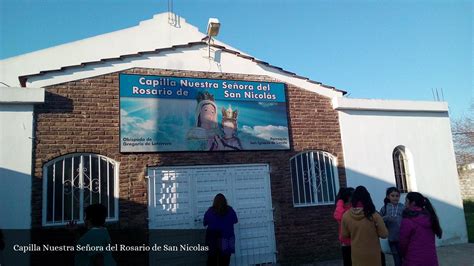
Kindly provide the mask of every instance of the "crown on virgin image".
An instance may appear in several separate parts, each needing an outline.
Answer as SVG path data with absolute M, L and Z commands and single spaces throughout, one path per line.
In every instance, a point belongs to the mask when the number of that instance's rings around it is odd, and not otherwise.
M 229 106 L 226 110 L 223 106 L 222 111 L 222 119 L 228 120 L 232 120 L 236 121 L 237 119 L 238 114 L 238 110 L 233 111 L 230 105 Z
M 213 101 L 214 103 L 214 96 L 207 91 L 203 91 L 205 92 L 199 92 L 197 95 L 196 99 L 198 103 L 205 100 Z

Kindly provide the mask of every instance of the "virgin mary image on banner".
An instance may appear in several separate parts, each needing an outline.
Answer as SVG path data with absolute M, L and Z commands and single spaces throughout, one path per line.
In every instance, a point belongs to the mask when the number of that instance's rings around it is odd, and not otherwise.
M 187 134 L 187 138 L 193 148 L 197 148 L 197 150 L 211 150 L 216 137 L 219 136 L 219 131 L 217 121 L 217 106 L 214 99 L 214 96 L 207 91 L 199 92 L 196 99 L 197 100 L 197 104 L 195 112 L 195 127 L 189 130 Z

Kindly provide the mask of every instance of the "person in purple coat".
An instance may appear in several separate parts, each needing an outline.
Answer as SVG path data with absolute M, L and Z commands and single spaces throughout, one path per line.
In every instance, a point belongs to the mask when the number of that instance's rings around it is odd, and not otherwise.
M 438 238 L 442 238 L 442 230 L 440 226 L 439 220 L 433 207 L 430 201 L 420 193 L 416 192 L 411 192 L 406 195 L 405 209 L 402 215 L 403 216 L 400 228 L 399 245 L 403 263 L 401 264 L 404 266 L 438 266 L 438 262 L 435 241 L 435 234 Z
M 223 194 L 220 193 L 215 196 L 212 206 L 205 212 L 203 223 L 207 227 L 206 234 L 206 245 L 209 247 L 207 265 L 209 266 L 213 265 L 226 266 L 230 264 L 230 258 L 232 253 L 235 253 L 235 241 L 234 226 L 238 221 L 237 216 L 232 207 L 227 204 L 227 200 Z

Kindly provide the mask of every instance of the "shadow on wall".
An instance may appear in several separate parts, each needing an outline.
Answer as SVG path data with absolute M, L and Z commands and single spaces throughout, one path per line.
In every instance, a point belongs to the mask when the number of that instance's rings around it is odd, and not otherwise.
M 333 217 L 333 213 L 335 204 L 327 205 L 303 207 L 290 207 L 288 213 L 281 213 L 279 206 L 273 206 L 277 210 L 274 217 L 276 221 L 280 220 L 281 224 L 279 230 L 286 234 L 290 234 L 289 230 L 293 229 L 300 234 L 294 238 L 299 238 L 299 247 L 292 247 L 289 243 L 283 242 L 277 243 L 277 247 L 279 263 L 293 265 L 307 264 L 341 257 L 340 245 L 338 241 L 338 226 Z M 378 211 L 384 202 L 382 197 L 378 203 L 378 199 L 373 195 L 385 195 L 385 189 L 393 185 L 389 183 L 361 173 L 356 172 L 346 168 L 342 169 L 338 168 L 339 178 L 345 175 L 348 185 L 355 188 L 360 185 L 367 187 Z M 316 247 L 307 245 L 314 245 L 314 238 L 318 239 L 321 245 Z M 316 234 L 313 232 L 321 232 L 320 228 L 328 228 L 327 231 Z M 340 187 L 346 187 L 347 185 L 340 182 Z M 293 199 L 289 199 L 289 204 L 292 204 Z M 303 219 L 299 218 L 294 217 L 303 217 Z M 286 204 L 282 202 L 281 205 Z M 349 178 L 357 176 L 351 179 Z
M 3 252 L 6 265 L 30 260 L 33 265 L 64 265 L 73 264 L 74 252 L 60 251 L 41 252 L 34 249 L 44 250 L 44 245 L 50 245 L 55 247 L 74 246 L 77 239 L 72 232 L 66 229 L 64 225 L 34 228 L 29 230 L 12 227 L 4 231 L 6 246 Z M 148 221 L 143 214 L 148 212 L 148 205 L 133 202 L 123 199 L 119 199 L 119 219 L 126 222 L 111 222 L 107 224 L 113 244 L 139 248 L 144 246 L 149 246 L 148 241 L 150 235 L 155 233 L 159 235 L 165 233 L 170 237 L 170 231 L 161 231 L 151 232 L 147 230 Z M 280 230 L 285 230 L 285 234 L 293 234 L 303 242 L 307 237 L 308 233 L 325 223 L 334 223 L 333 229 L 323 241 L 337 242 L 337 227 L 332 217 L 333 205 L 325 206 L 290 208 L 288 213 L 275 212 L 274 217 L 279 223 Z M 5 208 L 2 203 L 2 214 L 8 213 L 10 215 L 2 215 L 2 226 L 17 220 L 29 219 L 29 215 L 24 212 L 16 212 L 23 200 L 20 196 L 27 195 L 17 186 L 22 184 L 14 184 L 19 176 L 21 180 L 31 178 L 27 175 L 6 169 L 0 167 L 0 172 L 2 180 L 1 193 L 2 202 L 9 202 Z M 453 206 L 437 199 L 430 198 L 438 213 L 444 232 L 443 238 L 437 243 L 441 245 L 467 242 L 466 232 L 463 211 L 462 207 Z M 394 184 L 345 168 L 350 186 L 365 185 L 370 193 L 378 210 L 382 206 L 386 188 Z M 113 253 L 114 258 L 121 265 L 148 265 L 149 251 L 122 251 Z M 289 256 L 287 250 L 295 250 L 295 247 L 290 247 L 283 243 L 277 243 L 277 251 L 283 255 L 278 257 L 280 263 L 297 263 L 311 260 L 311 255 L 315 261 L 315 256 L 300 247 L 302 253 Z M 186 234 L 193 237 L 190 242 L 204 244 L 204 235 L 202 231 L 188 230 L 177 230 L 176 234 Z M 329 210 L 324 214 L 328 217 L 320 217 L 316 220 L 309 220 L 312 212 L 319 212 L 324 208 Z M 292 202 L 292 199 L 279 198 L 273 201 L 273 205 L 284 205 Z M 302 216 L 296 214 L 301 212 L 308 214 L 306 220 L 291 218 Z M 14 244 L 23 246 L 26 251 L 14 251 Z M 203 252 L 186 253 L 186 256 L 196 255 L 202 259 Z M 291 228 L 299 228 L 304 226 L 306 231 L 297 230 L 291 232 Z M 133 224 L 140 226 L 130 227 L 127 222 L 133 220 Z M 83 228 L 79 230 L 79 236 L 87 231 Z M 301 262 L 297 255 L 305 257 Z M 339 250 L 335 250 L 332 254 L 338 254 Z M 420 193 L 426 193 L 421 187 Z M 13 228 L 18 230 L 9 230 Z
M 31 176 L 20 172 L 0 167 L 0 203 L 1 201 L 0 210 L 0 228 L 7 229 L 28 229 L 31 225 L 30 213 L 31 207 L 30 201 L 31 197 Z
M 5 248 L 1 251 L 0 264 L 5 265 L 74 265 L 74 251 L 67 251 L 76 248 L 76 241 L 87 231 L 82 221 L 78 221 L 79 226 L 74 230 L 69 229 L 64 225 L 56 225 L 31 228 L 29 221 L 42 218 L 32 216 L 31 208 L 32 204 L 31 195 L 31 176 L 25 174 L 0 167 L 0 203 L 0 225 L 5 243 Z M 148 235 L 155 232 L 148 232 L 147 227 L 135 228 L 121 225 L 117 222 L 107 222 L 106 226 L 109 230 L 113 245 L 124 245 L 126 249 L 131 250 L 127 247 L 140 247 L 144 244 L 148 245 Z M 148 253 L 142 252 L 125 251 L 113 253 L 114 259 L 122 265 L 148 265 Z M 130 219 L 138 212 L 147 211 L 147 206 L 119 198 L 120 214 Z M 28 221 L 26 227 L 24 221 Z M 32 199 L 41 201 L 43 199 Z M 143 224 L 147 224 L 146 219 Z
M 436 242 L 438 246 L 462 243 L 467 243 L 467 233 L 463 205 L 456 206 L 446 202 L 439 198 L 431 196 L 431 192 L 419 186 L 417 190 L 430 200 L 435 209 L 440 220 L 441 226 L 443 230 L 443 235 L 442 239 L 437 239 Z M 367 188 L 371 195 L 377 210 L 379 210 L 383 205 L 383 200 L 385 197 L 386 188 L 395 186 L 395 178 L 393 178 L 393 183 L 389 183 L 383 180 L 346 168 L 346 176 L 348 185 L 355 187 L 359 185 L 363 185 Z M 406 193 L 402 193 L 400 201 L 401 203 L 405 203 L 405 199 Z
M 69 98 L 59 94 L 50 92 L 46 90 L 45 93 L 45 101 L 43 104 L 48 106 L 48 113 L 72 113 L 73 111 L 73 101 Z M 42 112 L 35 111 L 35 115 L 37 116 L 37 114 Z M 38 107 L 34 109 L 38 110 Z
M 1 212 L 0 228 L 2 231 L 5 248 L 1 250 L 0 265 L 74 265 L 74 257 L 78 250 L 90 252 L 97 251 L 95 246 L 77 246 L 78 239 L 88 231 L 83 222 L 76 218 L 78 224 L 77 228 L 68 228 L 65 223 L 34 227 L 26 226 L 18 226 L 22 220 L 38 219 L 42 217 L 31 217 L 31 176 L 0 167 L 1 184 L 0 188 Z M 120 216 L 124 221 L 111 221 L 106 223 L 112 242 L 110 246 L 114 258 L 119 265 L 148 265 L 149 256 L 149 252 L 156 252 L 161 253 L 154 257 L 159 265 L 167 264 L 159 262 L 173 260 L 177 257 L 185 257 L 178 260 L 183 264 L 190 264 L 195 261 L 205 261 L 206 253 L 201 251 L 189 250 L 184 251 L 180 250 L 180 244 L 191 246 L 205 245 L 205 237 L 204 230 L 148 230 L 148 220 L 146 219 L 147 205 L 130 201 L 123 199 L 119 199 Z M 151 250 L 154 245 L 162 247 L 162 250 Z M 169 252 L 163 252 L 164 245 L 169 245 Z M 78 194 L 84 193 L 85 189 L 77 189 Z M 157 240 L 150 244 L 149 239 Z M 180 242 L 175 241 L 178 234 Z M 24 209 L 23 203 L 29 207 Z M 128 226 L 129 222 L 136 226 Z M 148 253 L 147 247 L 151 247 Z
M 14 171 L 0 167 L 0 225 L 6 245 L 5 249 L 2 251 L 3 257 L 0 254 L 0 265 L 27 265 L 29 261 L 29 253 L 19 256 L 9 247 L 17 243 L 22 245 L 30 243 L 30 233 L 29 229 L 31 225 L 31 176 L 17 171 Z

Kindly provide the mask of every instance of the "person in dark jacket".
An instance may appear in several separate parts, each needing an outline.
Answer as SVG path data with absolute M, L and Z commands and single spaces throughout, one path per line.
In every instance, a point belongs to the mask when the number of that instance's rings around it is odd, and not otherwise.
M 107 208 L 101 204 L 91 204 L 85 210 L 85 216 L 84 223 L 89 230 L 77 241 L 77 245 L 84 247 L 88 245 L 92 246 L 98 249 L 98 251 L 92 250 L 93 251 L 77 250 L 75 258 L 75 266 L 89 266 L 96 265 L 115 266 L 116 264 L 111 251 L 107 250 L 107 246 L 111 245 L 111 239 L 105 224 L 107 213 Z
M 400 250 L 402 257 L 402 266 L 408 266 L 425 265 L 436 266 L 438 265 L 438 261 L 436 252 L 435 235 L 440 239 L 442 236 L 442 232 L 437 215 L 430 201 L 420 193 L 416 192 L 409 192 L 406 197 L 405 207 L 401 224 L 399 240 Z
M 232 253 L 235 253 L 235 241 L 234 226 L 238 221 L 237 216 L 232 207 L 227 204 L 227 200 L 223 194 L 220 193 L 215 196 L 212 206 L 207 211 L 204 216 L 203 225 L 207 226 L 206 235 L 206 244 L 209 248 L 207 265 L 209 266 L 213 265 L 226 266 L 230 264 L 230 258 Z

